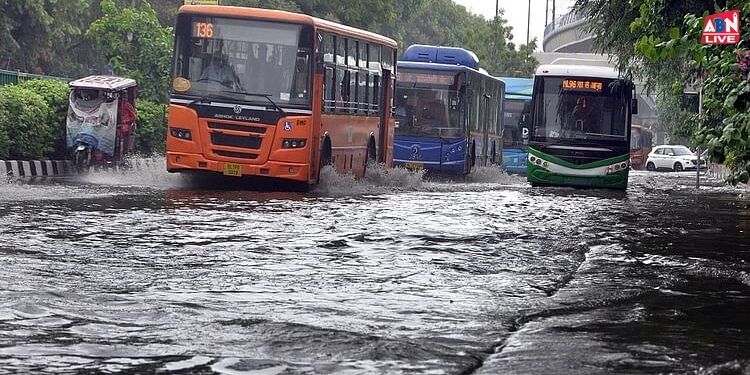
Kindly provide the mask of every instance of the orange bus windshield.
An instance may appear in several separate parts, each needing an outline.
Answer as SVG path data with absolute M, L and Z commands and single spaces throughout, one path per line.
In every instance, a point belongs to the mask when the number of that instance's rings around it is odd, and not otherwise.
M 288 106 L 310 108 L 312 92 L 312 26 L 306 25 L 189 14 L 179 15 L 176 33 L 173 93 L 211 99 L 211 95 L 221 95 L 223 100 L 234 94 L 237 102 L 256 102 L 266 106 L 269 102 L 261 96 L 249 97 L 243 93 L 259 94 L 267 97 L 280 106 Z

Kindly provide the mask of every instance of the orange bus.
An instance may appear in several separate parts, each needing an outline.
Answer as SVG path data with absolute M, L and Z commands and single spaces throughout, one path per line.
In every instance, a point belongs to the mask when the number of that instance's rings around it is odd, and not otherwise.
M 638 124 L 631 124 L 630 158 L 630 165 L 635 169 L 640 169 L 644 166 L 648 156 L 652 148 L 652 134 L 650 130 Z
M 395 74 L 396 41 L 384 36 L 306 15 L 283 11 L 242 7 L 199 5 L 186 5 L 179 8 L 175 31 L 174 56 L 166 148 L 166 164 L 168 172 L 206 172 L 231 176 L 261 176 L 297 182 L 311 186 L 318 183 L 321 167 L 331 164 L 339 172 L 362 177 L 369 162 L 377 162 L 392 166 L 394 124 L 390 118 Z

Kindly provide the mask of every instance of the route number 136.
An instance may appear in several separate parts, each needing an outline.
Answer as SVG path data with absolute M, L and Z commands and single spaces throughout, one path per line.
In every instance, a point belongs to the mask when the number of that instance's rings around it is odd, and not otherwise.
M 212 23 L 200 22 L 195 22 L 195 36 L 202 38 L 213 38 L 214 34 L 214 26 Z

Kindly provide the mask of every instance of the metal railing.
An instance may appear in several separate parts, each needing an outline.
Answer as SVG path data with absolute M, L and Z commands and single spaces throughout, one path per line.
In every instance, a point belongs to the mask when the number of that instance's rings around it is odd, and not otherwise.
M 68 78 L 27 73 L 16 71 L 12 71 L 0 69 L 0 85 L 17 84 L 24 81 L 35 79 L 43 79 L 56 80 L 66 82 L 72 81 Z
M 546 36 L 555 30 L 561 28 L 565 26 L 579 21 L 585 19 L 585 15 L 576 13 L 572 11 L 557 18 L 551 23 L 545 26 L 544 36 Z

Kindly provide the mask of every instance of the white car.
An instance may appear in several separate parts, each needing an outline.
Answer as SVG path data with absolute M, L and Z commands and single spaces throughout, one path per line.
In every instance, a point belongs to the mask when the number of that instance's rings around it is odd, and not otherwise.
M 648 155 L 646 163 L 646 169 L 650 171 L 667 169 L 668 170 L 679 171 L 696 168 L 697 160 L 697 156 L 687 147 L 683 145 L 660 145 L 654 147 Z M 701 168 L 706 168 L 706 161 L 701 158 Z

